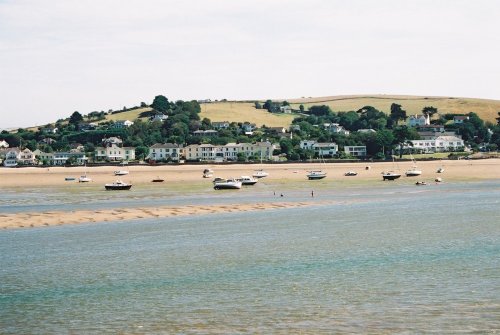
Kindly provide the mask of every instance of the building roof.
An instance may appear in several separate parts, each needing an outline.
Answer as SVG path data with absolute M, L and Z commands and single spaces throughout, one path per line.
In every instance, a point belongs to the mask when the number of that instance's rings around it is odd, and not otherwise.
M 149 147 L 153 149 L 168 148 L 182 148 L 182 145 L 171 143 L 156 143 Z

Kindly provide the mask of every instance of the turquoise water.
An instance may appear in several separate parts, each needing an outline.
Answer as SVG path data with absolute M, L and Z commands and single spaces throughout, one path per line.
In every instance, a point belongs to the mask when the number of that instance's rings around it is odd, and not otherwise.
M 65 226 L 0 232 L 0 334 L 37 334 L 60 333 L 83 334 L 227 334 L 252 333 L 270 334 L 393 333 L 407 334 L 420 333 L 499 333 L 500 326 L 500 182 L 486 183 L 466 183 L 421 187 L 411 187 L 397 184 L 366 190 L 360 188 L 326 189 L 316 192 L 316 199 L 341 201 L 335 205 L 238 213 L 215 214 L 193 217 L 139 220 L 89 225 Z M 176 199 L 176 203 L 226 203 L 276 200 L 265 191 L 257 189 L 243 193 L 210 193 Z M 285 199 L 306 200 L 304 192 L 289 190 Z M 9 197 L 4 194 L 2 201 L 18 202 L 19 194 Z M 24 206 L 31 209 L 38 206 L 28 202 Z M 153 198 L 168 201 L 169 196 Z

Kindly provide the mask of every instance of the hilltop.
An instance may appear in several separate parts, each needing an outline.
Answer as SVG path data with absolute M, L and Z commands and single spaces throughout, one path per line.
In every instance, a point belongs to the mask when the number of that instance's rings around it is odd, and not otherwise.
M 298 110 L 300 105 L 304 105 L 306 110 L 312 105 L 328 105 L 334 112 L 347 111 L 356 111 L 365 106 L 371 106 L 388 114 L 392 103 L 400 104 L 408 115 L 421 114 L 423 107 L 432 106 L 438 109 L 439 114 L 466 114 L 473 112 L 485 121 L 496 123 L 497 112 L 500 111 L 500 100 L 494 100 L 471 98 L 441 97 L 431 96 L 381 95 L 346 95 L 344 96 L 336 96 L 294 99 L 283 99 L 278 101 L 288 101 L 294 110 Z M 279 126 L 288 127 L 298 114 L 273 114 L 264 109 L 256 109 L 253 101 L 216 101 L 201 104 L 200 118 L 207 118 L 213 121 L 243 122 L 247 121 L 262 126 L 275 127 Z M 140 118 L 141 113 L 150 111 L 149 106 L 123 112 L 117 112 L 106 116 L 106 120 L 122 120 L 127 119 L 132 120 Z M 254 100 L 262 102 L 264 100 Z

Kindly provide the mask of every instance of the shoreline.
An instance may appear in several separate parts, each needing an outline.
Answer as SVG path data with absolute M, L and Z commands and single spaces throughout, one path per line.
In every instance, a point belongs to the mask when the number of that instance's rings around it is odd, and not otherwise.
M 128 204 L 126 208 L 121 208 L 61 210 L 40 212 L 0 214 L 0 229 L 9 229 L 50 226 L 68 224 L 108 222 L 112 221 L 196 215 L 241 211 L 248 211 L 290 208 L 321 205 L 324 201 L 319 199 L 310 201 L 304 199 L 293 201 L 265 202 L 261 199 L 254 203 L 211 204 L 168 206 L 147 206 L 141 199 L 147 197 L 153 189 L 156 195 L 164 192 L 175 195 L 207 196 L 214 192 L 225 192 L 213 190 L 211 181 L 215 177 L 236 177 L 252 174 L 253 170 L 263 168 L 270 174 L 261 181 L 259 191 L 286 190 L 304 190 L 310 193 L 312 189 L 316 190 L 357 188 L 362 189 L 382 188 L 387 185 L 409 186 L 417 181 L 424 181 L 430 184 L 439 176 L 445 183 L 496 180 L 500 179 L 500 159 L 482 160 L 422 161 L 416 162 L 423 175 L 416 177 L 405 177 L 404 172 L 412 166 L 412 162 L 398 164 L 402 177 L 395 181 L 382 181 L 381 171 L 392 170 L 393 162 L 370 163 L 370 169 L 366 170 L 367 163 L 291 163 L 284 165 L 269 164 L 239 165 L 219 165 L 215 164 L 166 166 L 129 166 L 130 175 L 118 177 L 113 175 L 114 166 L 96 167 L 53 167 L 48 169 L 28 167 L 20 169 L 0 169 L 0 189 L 18 192 L 25 189 L 35 189 L 50 192 L 59 191 L 74 195 L 81 190 L 96 192 L 101 197 L 107 197 L 118 193 L 126 198 L 138 199 L 137 204 Z M 104 191 L 104 184 L 117 179 L 132 183 L 140 192 L 134 192 L 134 187 L 129 191 Z M 314 181 L 307 180 L 307 171 L 320 169 L 328 174 L 325 179 Z M 63 179 L 68 176 L 78 177 L 86 172 L 93 181 L 89 183 L 68 182 Z M 214 176 L 210 178 L 202 178 L 202 171 L 206 168 L 214 169 Z M 150 181 L 157 177 L 165 178 L 165 182 L 155 184 Z M 358 176 L 343 176 L 346 171 L 356 171 Z M 439 167 L 445 168 L 443 173 L 436 172 Z M 251 191 L 247 189 L 234 192 Z

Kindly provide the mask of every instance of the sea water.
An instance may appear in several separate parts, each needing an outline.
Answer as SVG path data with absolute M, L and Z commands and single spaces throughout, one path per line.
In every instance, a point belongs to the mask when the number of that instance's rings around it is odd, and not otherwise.
M 414 333 L 469 333 L 474 334 L 500 332 L 500 182 L 438 184 L 418 187 L 389 185 L 375 188 L 321 189 L 312 200 L 307 190 L 308 201 L 317 201 L 319 205 L 301 208 L 192 216 L 0 231 L 0 334 L 40 334 L 59 333 L 82 334 L 251 334 Z M 218 194 L 210 200 L 220 203 L 263 201 L 300 201 L 306 192 L 290 190 L 283 199 L 277 199 L 267 190 L 262 194 L 257 190 Z M 195 195 L 172 201 L 180 204 L 197 202 Z M 19 194 L 8 196 L 4 193 L 2 201 L 19 202 Z M 19 205 L 35 211 L 37 204 L 29 203 Z M 207 195 L 201 195 L 201 202 L 209 203 Z M 59 206 L 42 202 L 40 206 Z

